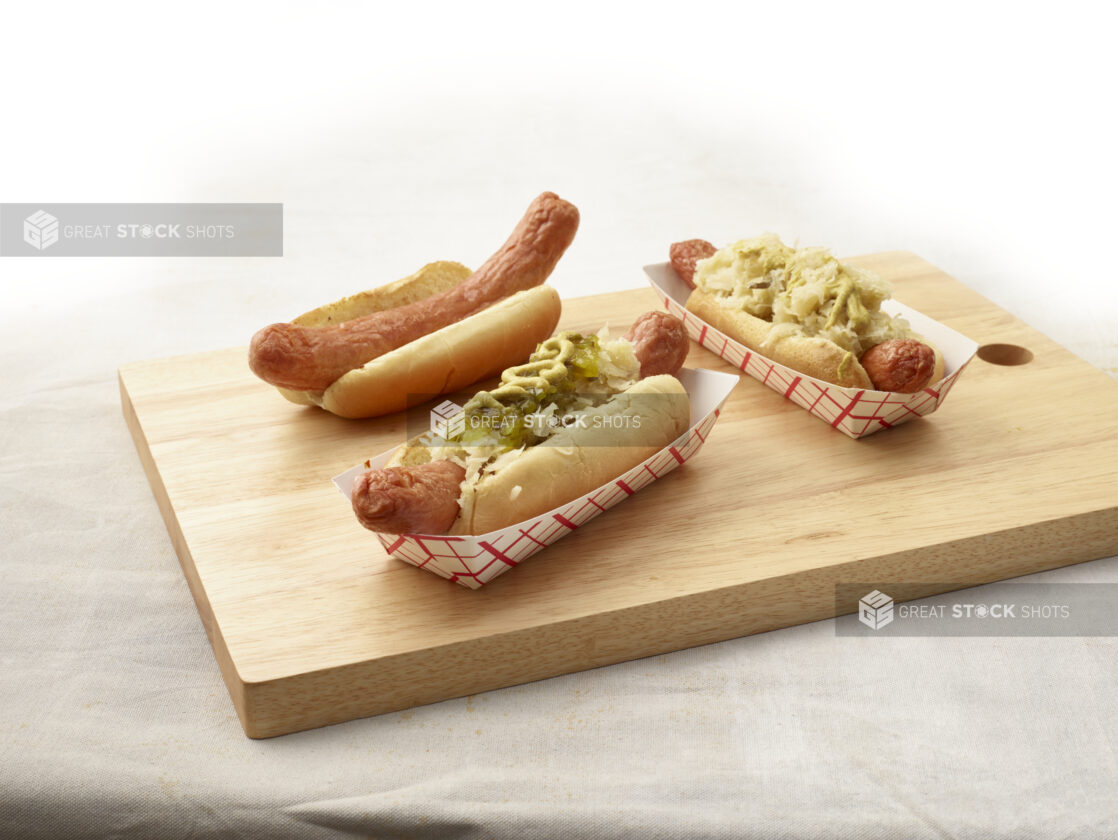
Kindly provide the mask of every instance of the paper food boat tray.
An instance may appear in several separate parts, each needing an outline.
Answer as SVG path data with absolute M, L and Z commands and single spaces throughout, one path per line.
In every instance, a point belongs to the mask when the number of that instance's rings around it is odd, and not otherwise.
M 740 378 L 735 375 L 705 370 L 682 369 L 677 376 L 689 395 L 691 413 L 689 429 L 675 441 L 624 474 L 573 501 L 504 529 L 477 536 L 456 536 L 411 534 L 397 535 L 374 533 L 389 555 L 472 589 L 476 589 L 579 527 L 690 459 L 702 446 L 719 416 L 721 408 Z M 349 501 L 354 477 L 368 467 L 360 464 L 335 477 L 332 481 Z M 399 446 L 370 459 L 370 467 L 383 467 Z
M 747 348 L 714 328 L 684 308 L 690 291 L 668 262 L 644 266 L 644 271 L 670 313 L 683 320 L 690 336 L 702 346 L 843 433 L 857 439 L 931 413 L 939 407 L 977 350 L 977 343 L 940 323 L 894 300 L 884 301 L 882 311 L 907 319 L 914 330 L 934 342 L 944 356 L 946 374 L 942 380 L 912 394 L 840 387 L 797 372 Z

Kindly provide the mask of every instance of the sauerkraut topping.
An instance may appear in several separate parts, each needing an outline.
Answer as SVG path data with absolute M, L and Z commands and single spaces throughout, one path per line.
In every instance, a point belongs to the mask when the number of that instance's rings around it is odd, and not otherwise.
M 762 345 L 771 346 L 792 335 L 827 338 L 858 358 L 868 348 L 889 339 L 914 337 L 906 320 L 880 312 L 880 304 L 892 294 L 891 284 L 871 272 L 840 262 L 824 248 L 812 247 L 797 249 L 786 245 L 773 233 L 731 244 L 697 263 L 694 279 L 697 288 L 714 295 L 723 306 L 744 311 L 773 324 Z
M 465 486 L 497 472 L 520 455 L 527 447 L 537 445 L 563 428 L 572 413 L 605 403 L 610 397 L 631 387 L 640 377 L 640 364 L 635 355 L 632 343 L 624 339 L 610 339 L 606 327 L 596 335 L 564 332 L 541 343 L 526 363 L 506 369 L 501 376 L 501 384 L 490 391 L 481 391 L 465 404 L 460 431 L 445 440 L 426 434 L 419 442 L 431 447 L 433 459 L 452 459 L 466 469 Z

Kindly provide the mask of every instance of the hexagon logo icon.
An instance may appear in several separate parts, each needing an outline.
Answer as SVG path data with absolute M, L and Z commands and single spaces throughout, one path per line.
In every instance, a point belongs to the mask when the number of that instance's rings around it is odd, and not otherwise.
M 43 250 L 57 242 L 59 238 L 57 218 L 43 210 L 40 210 L 25 219 L 23 229 L 23 240 L 38 250 Z

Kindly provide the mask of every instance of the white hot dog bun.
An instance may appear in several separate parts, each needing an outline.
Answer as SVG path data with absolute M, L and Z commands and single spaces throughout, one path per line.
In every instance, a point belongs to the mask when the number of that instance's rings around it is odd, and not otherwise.
M 248 350 L 248 366 L 258 378 L 285 391 L 286 397 L 302 404 L 318 405 L 344 417 L 368 417 L 395 411 L 500 371 L 504 365 L 520 357 L 554 329 L 559 313 L 559 300 L 552 290 L 539 290 L 573 240 L 579 224 L 578 208 L 551 192 L 543 192 L 533 200 L 503 245 L 473 273 L 454 263 L 432 263 L 410 278 L 307 313 L 296 322 L 276 322 L 263 327 L 253 335 Z
M 560 430 L 541 443 L 511 454 L 499 470 L 479 476 L 476 481 L 465 483 L 459 501 L 461 510 L 448 533 L 454 535 L 480 534 L 503 528 L 558 507 L 597 488 L 634 467 L 682 435 L 689 428 L 690 408 L 686 391 L 676 377 L 664 374 L 642 379 L 600 405 L 580 410 L 588 422 Z M 437 451 L 414 441 L 397 453 L 387 466 L 407 466 L 428 463 Z M 639 419 L 639 427 L 633 427 L 633 419 Z
M 859 359 L 872 346 L 891 339 L 914 339 L 929 346 L 935 356 L 930 385 L 944 377 L 944 359 L 938 348 L 912 331 L 903 319 L 890 317 L 880 310 L 880 303 L 891 294 L 889 284 L 870 273 L 840 262 L 821 248 L 793 249 L 770 234 L 734 243 L 697 262 L 693 280 L 696 287 L 690 294 L 685 307 L 711 326 L 755 352 L 805 375 L 844 387 L 872 390 L 876 387 Z
M 371 417 L 396 412 L 436 395 L 456 391 L 473 382 L 490 377 L 529 354 L 536 345 L 553 332 L 561 312 L 561 301 L 553 288 L 542 285 L 512 295 L 475 314 L 378 357 L 338 378 L 322 392 L 277 389 L 290 401 L 304 405 L 316 405 L 344 418 Z M 469 269 L 458 263 L 446 261 L 429 264 L 405 279 L 314 309 L 291 322 L 297 325 L 315 327 L 338 323 L 422 300 L 457 285 L 472 274 Z
M 857 359 L 852 359 L 843 370 L 846 350 L 826 338 L 791 335 L 769 346 L 763 345 L 773 325 L 742 310 L 734 310 L 722 305 L 716 297 L 698 288 L 690 294 L 686 308 L 724 334 L 733 338 L 748 348 L 792 369 L 817 379 L 844 387 L 872 390 L 874 386 L 865 370 Z M 930 346 L 935 355 L 935 368 L 930 382 L 934 383 L 943 379 L 945 367 L 944 359 L 939 349 L 925 339 L 920 339 Z

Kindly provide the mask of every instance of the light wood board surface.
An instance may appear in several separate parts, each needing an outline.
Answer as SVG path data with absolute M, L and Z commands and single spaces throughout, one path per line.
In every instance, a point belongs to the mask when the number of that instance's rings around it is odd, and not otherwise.
M 1118 383 L 911 253 L 895 252 L 850 260 L 894 281 L 897 298 L 983 344 L 1020 345 L 1035 354 L 1030 363 L 1006 367 L 975 359 L 936 414 L 853 441 L 752 379 L 742 378 L 705 446 L 692 461 L 475 592 L 389 558 L 374 537 L 359 526 L 329 478 L 405 439 L 403 415 L 355 422 L 289 403 L 248 371 L 244 347 L 130 364 L 119 370 L 123 409 L 246 735 L 267 737 L 833 616 L 837 582 L 905 582 L 905 592 L 924 594 L 997 580 L 1118 553 Z M 598 330 L 604 320 L 623 327 L 643 311 L 660 308 L 654 291 L 647 288 L 565 301 L 561 328 Z M 729 370 L 719 358 L 693 344 L 687 366 Z

